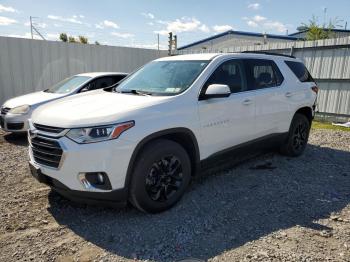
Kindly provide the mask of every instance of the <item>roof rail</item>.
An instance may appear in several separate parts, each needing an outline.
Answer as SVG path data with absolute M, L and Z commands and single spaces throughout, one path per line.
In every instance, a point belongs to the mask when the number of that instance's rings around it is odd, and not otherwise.
M 255 51 L 244 51 L 240 53 L 247 53 L 260 54 L 269 55 L 280 56 L 292 58 L 296 58 L 295 56 L 291 55 L 282 54 L 269 52 Z

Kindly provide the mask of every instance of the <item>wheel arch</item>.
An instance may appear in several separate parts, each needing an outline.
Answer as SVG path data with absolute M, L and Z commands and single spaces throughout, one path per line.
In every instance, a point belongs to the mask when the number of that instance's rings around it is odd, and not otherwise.
M 125 182 L 125 187 L 129 187 L 131 180 L 134 166 L 137 159 L 143 148 L 150 143 L 158 139 L 167 139 L 175 142 L 181 145 L 185 149 L 189 156 L 191 161 L 191 172 L 193 177 L 199 171 L 200 167 L 200 156 L 198 144 L 197 140 L 194 134 L 190 129 L 186 128 L 170 128 L 172 129 L 167 129 L 156 132 L 149 135 L 142 139 L 137 145 L 132 154 L 128 167 Z
M 293 117 L 297 114 L 301 114 L 306 116 L 309 121 L 310 124 L 310 126 L 313 119 L 313 111 L 311 107 L 305 106 L 306 107 L 299 108 L 295 113 Z

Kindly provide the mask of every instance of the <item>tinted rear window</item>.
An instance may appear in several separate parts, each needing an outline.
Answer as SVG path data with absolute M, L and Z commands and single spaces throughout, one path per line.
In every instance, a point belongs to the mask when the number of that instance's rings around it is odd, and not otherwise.
M 314 82 L 314 80 L 303 63 L 291 61 L 284 61 L 293 72 L 296 76 L 301 82 Z

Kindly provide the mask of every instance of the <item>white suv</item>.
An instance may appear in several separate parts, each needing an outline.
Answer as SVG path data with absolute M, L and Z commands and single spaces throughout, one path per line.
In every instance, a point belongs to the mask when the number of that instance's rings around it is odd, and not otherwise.
M 140 210 L 147 212 L 160 212 L 174 205 L 184 193 L 192 177 L 199 173 L 202 161 L 212 159 L 222 153 L 259 142 L 274 143 L 285 155 L 298 156 L 303 152 L 307 143 L 310 127 L 313 117 L 318 88 L 302 62 L 292 57 L 278 55 L 241 53 L 239 54 L 200 54 L 177 56 L 162 58 L 149 63 L 125 79 L 116 87 L 111 90 L 98 90 L 59 100 L 39 108 L 33 114 L 29 133 L 30 149 L 30 165 L 33 176 L 66 197 L 77 201 L 115 205 L 123 204 L 129 201 Z

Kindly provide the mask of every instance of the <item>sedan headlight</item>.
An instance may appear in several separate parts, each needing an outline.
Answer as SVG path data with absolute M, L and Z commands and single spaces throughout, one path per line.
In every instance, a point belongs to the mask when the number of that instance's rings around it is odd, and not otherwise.
M 93 127 L 81 128 L 75 128 L 70 130 L 66 135 L 69 138 L 77 143 L 82 144 L 98 142 L 114 139 L 118 138 L 122 133 L 131 128 L 135 125 L 134 121 L 127 122 L 111 125 Z
M 23 105 L 21 106 L 15 107 L 11 109 L 10 109 L 8 113 L 15 114 L 25 114 L 29 112 L 30 108 L 30 106 L 28 105 Z

